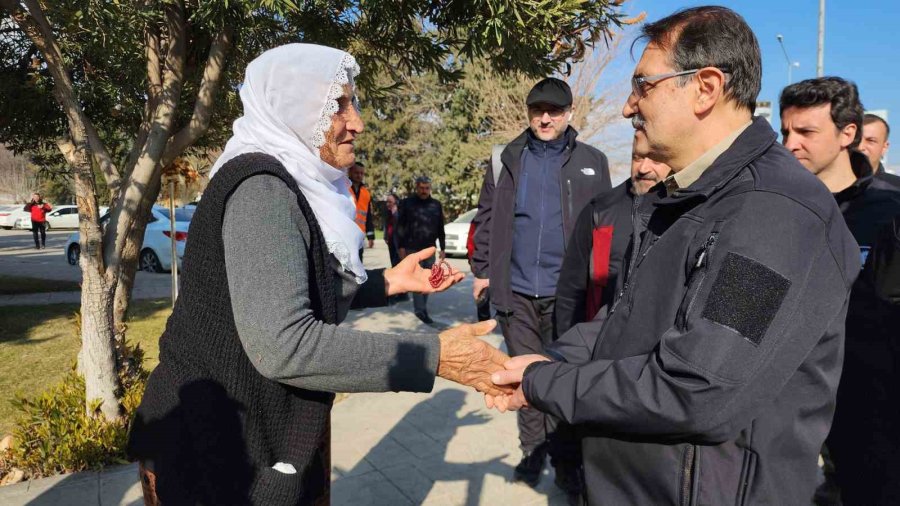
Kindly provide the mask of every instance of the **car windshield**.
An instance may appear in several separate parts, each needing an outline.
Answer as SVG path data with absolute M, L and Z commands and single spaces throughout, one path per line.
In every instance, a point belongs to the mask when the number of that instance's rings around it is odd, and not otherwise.
M 175 208 L 175 222 L 190 222 L 193 214 L 193 210 L 181 208 Z M 170 218 L 169 209 L 163 208 L 157 208 L 158 212 L 162 215 L 168 220 Z
M 452 222 L 455 223 L 464 223 L 462 224 L 470 223 L 474 218 L 477 212 L 477 209 L 473 209 L 461 215 Z

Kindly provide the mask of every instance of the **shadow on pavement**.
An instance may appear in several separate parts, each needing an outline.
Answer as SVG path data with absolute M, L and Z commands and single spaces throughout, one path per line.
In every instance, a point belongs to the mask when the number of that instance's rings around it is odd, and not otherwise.
M 513 476 L 513 466 L 502 461 L 509 455 L 502 455 L 486 460 L 477 460 L 460 463 L 448 462 L 448 449 L 451 441 L 463 427 L 488 423 L 492 417 L 477 410 L 466 413 L 460 413 L 465 404 L 466 394 L 460 390 L 446 389 L 413 406 L 399 422 L 372 447 L 356 466 L 348 470 L 333 466 L 332 505 L 339 506 L 365 503 L 372 505 L 396 506 L 404 503 L 420 504 L 427 499 L 467 505 L 480 505 L 486 477 L 492 475 L 507 481 Z M 450 497 L 443 495 L 444 491 L 432 490 L 442 482 L 465 482 L 464 498 L 455 493 Z M 384 477 L 393 486 L 385 486 Z

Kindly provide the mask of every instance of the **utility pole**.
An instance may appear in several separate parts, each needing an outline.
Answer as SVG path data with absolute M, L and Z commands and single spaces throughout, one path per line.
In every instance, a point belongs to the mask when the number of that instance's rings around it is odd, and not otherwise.
M 780 33 L 776 37 L 783 51 L 786 61 L 788 65 L 788 85 L 792 84 L 792 69 L 795 67 L 799 68 L 800 64 L 796 61 L 792 62 L 787 53 L 786 48 L 783 41 L 783 37 Z
M 817 56 L 817 77 L 824 77 L 824 53 L 825 31 L 825 0 L 820 0 L 819 5 L 818 43 Z

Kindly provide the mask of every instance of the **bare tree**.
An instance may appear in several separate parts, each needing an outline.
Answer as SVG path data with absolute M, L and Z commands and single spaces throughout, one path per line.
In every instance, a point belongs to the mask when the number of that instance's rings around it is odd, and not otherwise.
M 29 195 L 40 187 L 41 179 L 37 171 L 32 168 L 24 157 L 16 155 L 0 145 L 0 195 L 5 195 L 17 204 L 27 202 Z

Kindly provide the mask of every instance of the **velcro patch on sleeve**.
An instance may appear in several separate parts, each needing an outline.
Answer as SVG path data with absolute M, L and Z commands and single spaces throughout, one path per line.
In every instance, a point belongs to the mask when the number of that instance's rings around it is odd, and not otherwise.
M 791 281 L 761 263 L 730 251 L 726 256 L 702 311 L 701 317 L 735 330 L 752 343 L 759 345 L 783 302 L 791 285 Z

